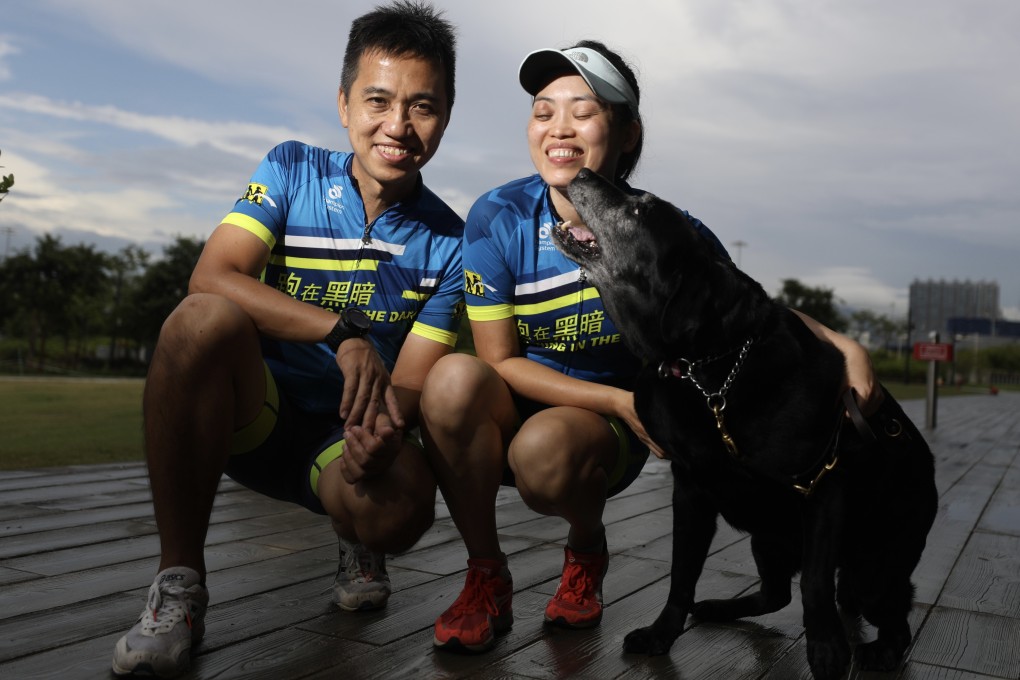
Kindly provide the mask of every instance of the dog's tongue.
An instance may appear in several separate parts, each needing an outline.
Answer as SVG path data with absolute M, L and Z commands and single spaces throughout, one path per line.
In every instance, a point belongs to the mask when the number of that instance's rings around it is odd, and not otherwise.
M 576 225 L 571 222 L 573 221 L 568 220 L 561 225 L 561 229 L 565 229 L 568 230 L 575 240 L 581 242 L 595 241 L 596 238 L 593 232 L 585 225 Z

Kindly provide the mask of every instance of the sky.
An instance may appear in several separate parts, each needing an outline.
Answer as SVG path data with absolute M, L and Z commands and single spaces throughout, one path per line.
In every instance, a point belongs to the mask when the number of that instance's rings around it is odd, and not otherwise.
M 422 172 L 426 183 L 464 217 L 476 197 L 496 186 L 533 172 L 524 136 L 531 100 L 517 82 L 517 68 L 527 52 L 544 47 L 562 48 L 584 38 L 603 40 L 633 65 L 640 79 L 645 151 L 631 182 L 693 213 L 717 234 L 740 266 L 774 295 L 787 277 L 832 290 L 839 304 L 905 319 L 909 286 L 915 280 L 997 281 L 1004 317 L 1020 320 L 1020 5 L 1016 0 L 690 0 L 609 2 L 434 0 L 458 31 L 457 95 L 452 119 L 438 152 Z M 0 175 L 15 174 L 15 185 L 0 205 L 0 246 L 4 255 L 32 247 L 39 236 L 53 233 L 66 245 L 88 243 L 110 252 L 135 243 L 158 255 L 175 236 L 206 238 L 242 194 L 259 160 L 273 145 L 291 138 L 341 151 L 350 148 L 336 111 L 336 89 L 350 20 L 377 5 L 375 0 L 213 0 L 158 3 L 142 0 L 37 0 L 5 3 L 0 18 Z

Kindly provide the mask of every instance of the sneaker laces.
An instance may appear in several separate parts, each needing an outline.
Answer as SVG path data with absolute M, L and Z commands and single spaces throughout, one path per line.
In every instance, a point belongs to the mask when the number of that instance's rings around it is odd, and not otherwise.
M 596 563 L 584 563 L 577 561 L 575 557 L 570 557 L 568 562 L 563 571 L 560 584 L 556 594 L 556 598 L 579 603 L 592 599 L 599 599 L 601 576 L 601 565 Z
M 147 606 L 142 615 L 142 631 L 148 633 L 166 633 L 182 620 L 186 621 L 187 627 L 192 628 L 192 616 L 183 598 L 189 593 L 186 588 L 171 585 L 157 587 L 150 590 Z
M 571 600 L 578 601 L 585 600 L 589 590 L 588 585 L 594 585 L 594 580 L 586 577 L 586 572 L 585 567 L 572 562 L 563 572 L 559 591 L 559 596 L 563 599 L 569 599 L 562 596 L 569 594 Z
M 364 581 L 369 582 L 375 581 L 387 575 L 384 555 L 378 555 L 360 544 L 356 544 L 347 549 L 341 549 L 341 558 L 339 571 L 347 574 L 349 578 L 356 579 L 360 576 Z
M 482 569 L 471 567 L 468 572 L 464 588 L 457 599 L 446 612 L 453 615 L 470 614 L 477 612 L 479 604 L 482 604 L 487 612 L 494 617 L 499 615 L 498 608 L 490 591 L 484 587 L 483 580 L 485 573 Z

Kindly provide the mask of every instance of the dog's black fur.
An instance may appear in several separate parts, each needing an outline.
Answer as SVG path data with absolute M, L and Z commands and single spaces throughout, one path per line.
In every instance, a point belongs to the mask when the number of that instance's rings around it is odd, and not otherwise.
M 672 573 L 667 605 L 652 625 L 628 633 L 624 643 L 626 652 L 664 654 L 683 631 L 689 613 L 702 620 L 721 621 L 778 611 L 791 601 L 791 578 L 800 570 L 808 660 L 816 679 L 839 679 L 850 662 L 850 650 L 836 603 L 850 616 L 862 615 L 878 629 L 877 640 L 856 647 L 861 668 L 887 671 L 897 667 L 912 637 L 907 618 L 914 598 L 910 576 L 920 557 L 937 508 L 933 456 L 919 432 L 887 392 L 878 413 L 868 419 L 873 429 L 854 427 L 839 398 L 845 382 L 844 358 L 833 346 L 818 339 L 793 312 L 769 298 L 761 286 L 720 255 L 679 209 L 649 194 L 634 198 L 592 172 L 583 169 L 569 187 L 570 198 L 587 225 L 554 230 L 557 248 L 586 269 L 629 347 L 648 362 L 635 387 L 635 408 L 653 439 L 669 453 L 674 480 Z M 758 593 L 727 600 L 694 601 L 695 589 L 720 515 L 734 527 L 748 532 L 762 584 Z M 725 398 L 721 428 L 705 394 L 718 392 L 737 365 Z M 691 361 L 694 381 L 679 378 L 686 368 L 660 376 L 659 362 Z M 793 489 L 794 482 L 807 487 L 835 451 L 837 462 L 807 496 Z M 722 432 L 729 432 L 738 455 L 723 445 Z M 753 341 L 742 363 L 738 353 L 749 337 Z

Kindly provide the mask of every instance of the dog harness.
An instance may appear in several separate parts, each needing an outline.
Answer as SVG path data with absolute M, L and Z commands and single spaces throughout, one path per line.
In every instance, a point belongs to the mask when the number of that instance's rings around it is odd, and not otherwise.
M 811 496 L 822 479 L 837 467 L 840 461 L 839 450 L 840 436 L 843 430 L 845 413 L 849 415 L 857 431 L 866 442 L 879 443 L 879 437 L 864 416 L 856 402 L 856 392 L 852 387 L 841 394 L 841 403 L 830 439 L 816 463 L 803 472 L 788 477 L 779 475 L 755 465 L 753 460 L 743 457 L 725 425 L 724 412 L 727 403 L 726 395 L 743 365 L 754 338 L 748 338 L 741 347 L 733 366 L 720 388 L 714 392 L 710 392 L 694 377 L 694 368 L 725 358 L 733 352 L 694 361 L 682 358 L 661 362 L 658 368 L 659 379 L 677 378 L 690 381 L 705 398 L 708 409 L 712 412 L 724 447 L 731 456 L 755 472 L 792 489 L 807 498 Z M 904 431 L 903 424 L 894 418 L 883 419 L 882 433 L 889 439 L 897 439 Z

